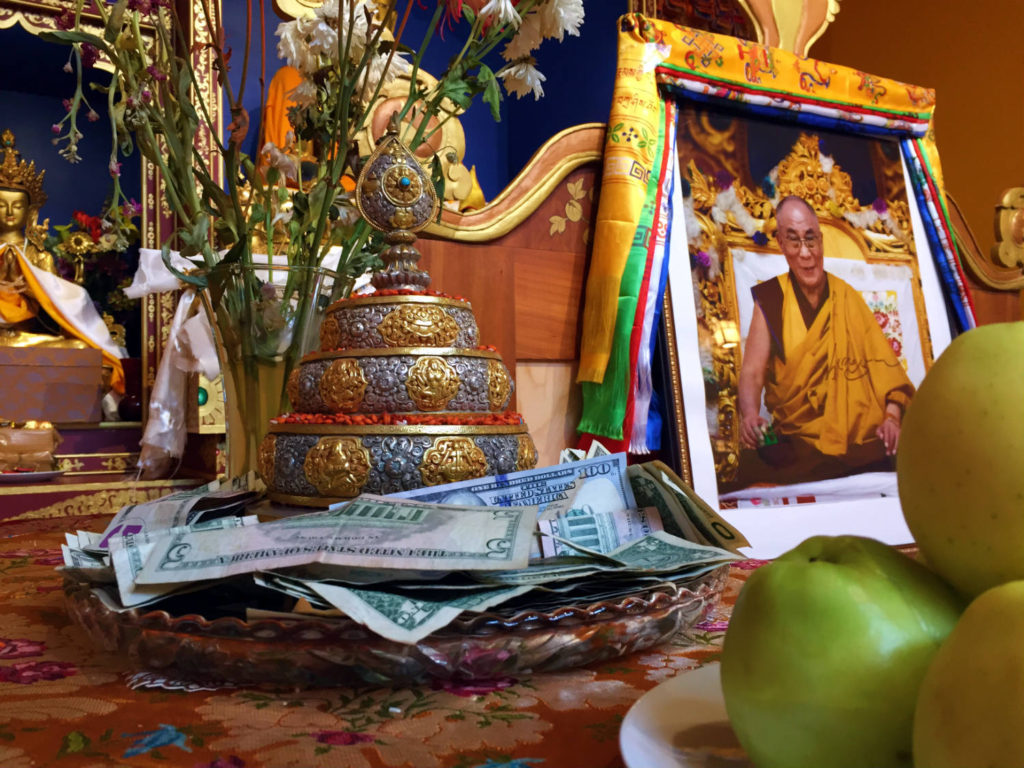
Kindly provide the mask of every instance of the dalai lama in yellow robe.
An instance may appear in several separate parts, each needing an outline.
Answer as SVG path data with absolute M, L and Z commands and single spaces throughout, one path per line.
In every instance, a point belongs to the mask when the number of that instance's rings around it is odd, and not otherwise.
M 753 288 L 755 305 L 739 378 L 740 442 L 745 449 L 740 459 L 740 480 L 744 485 L 756 482 L 783 483 L 806 482 L 891 467 L 888 457 L 895 455 L 903 413 L 915 390 L 861 295 L 847 283 L 825 272 L 821 230 L 817 217 L 810 205 L 799 197 L 787 197 L 776 208 L 777 237 L 790 271 Z M 760 415 L 761 393 L 779 444 L 774 447 L 763 447 L 769 423 Z

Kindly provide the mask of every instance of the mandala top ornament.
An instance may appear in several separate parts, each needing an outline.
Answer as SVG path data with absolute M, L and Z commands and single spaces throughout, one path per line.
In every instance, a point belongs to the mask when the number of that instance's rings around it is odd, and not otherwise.
M 393 118 L 386 133 L 367 161 L 356 183 L 355 200 L 360 213 L 371 226 L 385 233 L 385 240 L 390 246 L 380 255 L 385 267 L 372 275 L 372 283 L 377 290 L 394 289 L 423 290 L 430 284 L 429 274 L 415 267 L 421 256 L 413 244 L 417 233 L 437 217 L 440 203 L 430 178 L 410 151 L 398 138 L 397 121 Z

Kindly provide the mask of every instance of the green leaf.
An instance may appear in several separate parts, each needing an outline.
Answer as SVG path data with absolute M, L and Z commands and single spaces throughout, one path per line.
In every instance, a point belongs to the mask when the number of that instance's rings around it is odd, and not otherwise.
M 170 244 L 168 240 L 163 245 L 161 249 L 162 260 L 169 271 L 179 279 L 189 284 L 194 285 L 202 289 L 206 288 L 207 282 L 201 275 L 191 275 L 182 272 L 171 263 L 170 256 Z
M 103 39 L 97 35 L 77 30 L 51 30 L 39 34 L 39 37 L 49 42 L 63 44 L 88 43 L 106 51 L 107 47 Z
M 464 78 L 453 75 L 440 82 L 440 93 L 461 108 L 465 109 L 469 107 L 472 101 L 472 90 L 468 82 Z
M 443 202 L 445 199 L 445 179 L 439 156 L 435 154 L 432 159 L 431 164 L 431 181 L 439 201 Z M 438 215 L 436 220 L 440 221 L 441 212 L 444 210 L 443 204 L 438 207 Z
M 60 749 L 58 754 L 71 754 L 85 751 L 90 746 L 91 740 L 80 731 L 73 731 L 65 735 Z
M 478 82 L 483 88 L 483 101 L 489 105 L 492 117 L 496 122 L 500 122 L 500 108 L 502 100 L 502 93 L 493 71 L 486 65 L 481 63 L 477 77 Z
M 314 754 L 321 755 L 331 751 L 331 746 L 321 745 L 314 748 Z
M 104 39 L 113 44 L 116 40 L 119 34 L 127 4 L 127 0 L 118 0 L 111 12 L 108 18 L 104 31 Z

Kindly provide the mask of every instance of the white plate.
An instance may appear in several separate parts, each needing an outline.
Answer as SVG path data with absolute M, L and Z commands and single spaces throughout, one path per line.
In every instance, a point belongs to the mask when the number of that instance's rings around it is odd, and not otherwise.
M 621 726 L 619 739 L 621 752 L 627 768 L 754 768 L 739 744 L 728 722 L 720 681 L 719 664 L 713 663 L 697 669 L 683 672 L 647 692 L 628 711 Z
M 64 474 L 64 470 L 53 470 L 51 471 L 19 472 L 0 472 L 0 483 L 21 483 L 38 482 L 52 479 Z

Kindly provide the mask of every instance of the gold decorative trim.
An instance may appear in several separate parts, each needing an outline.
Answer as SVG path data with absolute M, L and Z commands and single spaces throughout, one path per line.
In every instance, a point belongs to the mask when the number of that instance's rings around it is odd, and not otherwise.
M 453 347 L 389 347 L 387 348 L 369 348 L 338 350 L 326 352 L 313 352 L 303 356 L 301 363 L 329 359 L 413 355 L 426 355 L 440 357 L 473 357 L 502 361 L 500 353 L 489 350 L 470 349 Z
M 82 491 L 103 491 L 115 488 L 121 488 L 128 490 L 135 488 L 180 487 L 198 486 L 205 481 L 197 479 L 184 479 L 180 480 L 128 481 L 113 484 L 108 481 L 100 481 L 93 483 L 62 484 L 50 482 L 43 485 L 15 485 L 0 487 L 0 496 L 7 496 L 49 494 Z M 13 518 L 4 518 L 6 522 Z M 117 510 L 111 510 L 112 515 Z
M 496 239 L 510 232 L 532 215 L 571 172 L 588 163 L 598 163 L 602 160 L 605 129 L 605 123 L 585 123 L 564 130 L 554 135 L 541 146 L 524 168 L 498 196 L 482 209 L 462 214 L 444 210 L 440 222 L 429 225 L 423 232 L 431 237 L 466 242 L 484 242 Z M 558 154 L 562 142 L 577 148 L 563 155 Z M 543 173 L 540 179 L 531 178 Z
M 665 347 L 667 352 L 670 381 L 672 414 L 675 421 L 679 457 L 680 473 L 684 481 L 692 487 L 693 483 L 692 467 L 689 454 L 686 421 L 683 405 L 682 387 L 677 344 L 671 298 L 672 294 L 671 285 L 667 281 L 663 304 L 663 313 L 665 333 Z
M 329 306 L 325 312 L 329 315 L 341 309 L 352 307 L 359 307 L 367 305 L 388 304 L 402 305 L 407 304 L 433 304 L 471 309 L 471 304 L 468 300 L 436 296 L 404 295 L 378 296 L 372 295 L 366 296 L 359 296 L 340 299 Z
M 367 425 L 303 424 L 271 424 L 268 431 L 273 434 L 338 435 L 476 435 L 517 434 L 529 433 L 526 425 Z

